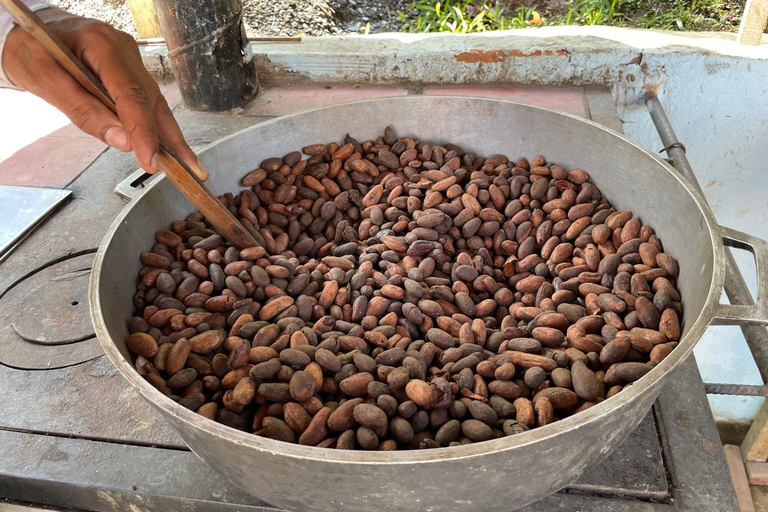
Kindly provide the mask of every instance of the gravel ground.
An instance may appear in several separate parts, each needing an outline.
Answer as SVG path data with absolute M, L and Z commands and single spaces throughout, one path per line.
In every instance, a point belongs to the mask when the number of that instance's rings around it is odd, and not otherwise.
M 402 0 L 332 0 L 331 3 L 337 13 L 337 17 L 348 32 L 357 32 L 366 28 L 366 22 L 371 24 L 370 33 L 400 31 L 401 25 L 398 15 L 399 10 L 405 12 L 406 8 L 410 1 Z
M 248 34 L 259 36 L 294 36 L 300 33 L 307 35 L 339 35 L 345 32 L 335 19 L 333 9 L 326 0 L 245 0 L 244 5 L 244 16 Z
M 130 9 L 127 1 L 123 0 L 47 0 L 49 3 L 69 12 L 78 15 L 97 19 L 108 23 L 116 28 L 132 34 L 135 38 L 137 35 Z
M 340 35 L 365 31 L 368 22 L 372 33 L 379 32 L 400 31 L 400 24 L 397 13 L 408 4 L 408 0 L 244 0 L 244 16 L 249 36 L 295 36 L 300 33 L 307 36 Z M 126 0 L 48 0 L 53 4 L 73 13 L 105 21 L 117 28 L 137 36 L 130 10 Z

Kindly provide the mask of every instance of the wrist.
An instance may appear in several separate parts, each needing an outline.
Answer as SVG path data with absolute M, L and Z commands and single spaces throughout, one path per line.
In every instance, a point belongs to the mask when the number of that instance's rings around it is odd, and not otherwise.
M 4 70 L 4 64 L 3 64 L 5 44 L 8 36 L 16 27 L 11 15 L 6 11 L 0 9 L 0 87 L 7 87 L 16 88 L 9 82 Z M 27 7 L 34 12 L 41 12 L 53 8 L 45 2 L 41 0 L 21 0 Z
M 50 6 L 40 10 L 36 13 L 43 23 L 47 25 L 54 24 L 57 22 L 70 18 L 78 18 L 79 16 L 65 11 L 59 8 L 54 6 Z
M 0 87 L 7 87 L 20 90 L 30 90 L 30 84 L 24 84 L 18 75 L 32 58 L 30 48 L 31 44 L 36 44 L 33 37 L 17 25 L 13 25 L 5 38 L 0 39 Z M 52 28 L 69 19 L 79 17 L 55 7 L 45 5 L 36 13 L 43 22 Z

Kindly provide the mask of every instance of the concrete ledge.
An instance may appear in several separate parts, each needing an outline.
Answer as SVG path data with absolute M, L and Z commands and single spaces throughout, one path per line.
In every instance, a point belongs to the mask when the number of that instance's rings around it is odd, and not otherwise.
M 708 65 L 717 70 L 739 61 L 752 61 L 756 65 L 768 65 L 768 45 L 756 46 L 738 45 L 734 34 L 716 33 L 689 33 L 643 30 L 596 26 L 592 27 L 567 26 L 497 32 L 473 35 L 392 33 L 364 36 L 306 38 L 300 42 L 270 42 L 252 43 L 261 82 L 266 85 L 362 82 L 384 84 L 490 84 L 513 83 L 559 85 L 610 86 L 619 105 L 630 107 L 640 104 L 645 90 L 650 88 L 661 92 L 667 77 L 692 58 L 708 56 Z M 170 74 L 164 45 L 155 44 L 143 47 L 144 62 L 156 76 L 167 78 Z
M 166 82 L 173 79 L 173 76 L 167 56 L 167 47 L 164 42 L 156 42 L 154 43 L 143 43 L 139 45 L 142 60 L 144 65 L 156 80 L 162 82 Z

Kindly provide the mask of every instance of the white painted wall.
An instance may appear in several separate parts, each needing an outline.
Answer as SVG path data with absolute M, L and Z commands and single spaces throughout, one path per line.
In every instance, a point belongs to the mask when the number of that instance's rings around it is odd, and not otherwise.
M 17 151 L 39 139 L 67 125 L 69 121 L 66 116 L 40 98 L 24 92 L 7 89 L 0 89 L 0 111 L 5 119 L 14 121 L 0 123 L 0 163 Z
M 665 67 L 660 96 L 679 138 L 688 148 L 687 154 L 710 205 L 721 224 L 768 239 L 768 64 L 765 60 L 731 59 L 716 55 L 692 55 L 669 62 L 657 56 L 648 56 L 649 64 Z M 762 384 L 761 379 L 738 327 L 711 327 L 694 350 L 705 382 Z M 709 397 L 716 419 L 743 422 L 750 422 L 764 398 Z M 649 117 L 644 110 L 620 108 L 626 134 L 649 148 L 661 148 L 660 143 Z M 754 261 L 751 254 L 736 250 L 735 255 L 754 297 L 755 293 Z

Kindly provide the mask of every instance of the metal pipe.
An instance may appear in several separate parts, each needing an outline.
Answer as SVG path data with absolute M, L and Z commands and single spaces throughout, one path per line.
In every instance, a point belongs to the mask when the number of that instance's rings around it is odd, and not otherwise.
M 679 141 L 670 123 L 659 99 L 653 92 L 647 92 L 645 98 L 646 107 L 653 121 L 665 150 L 672 161 L 672 165 L 704 196 L 704 195 L 686 155 L 685 148 Z M 754 300 L 729 248 L 725 246 L 725 274 L 724 289 L 731 304 L 754 304 Z M 740 325 L 741 330 L 753 356 L 763 381 L 768 383 L 768 331 L 764 326 L 750 325 Z
M 154 0 L 161 28 L 168 46 L 168 54 L 184 103 L 191 108 L 210 111 L 221 111 L 243 106 L 258 93 L 258 81 L 249 41 L 246 36 L 242 20 L 242 0 L 202 0 L 191 2 L 184 0 Z

